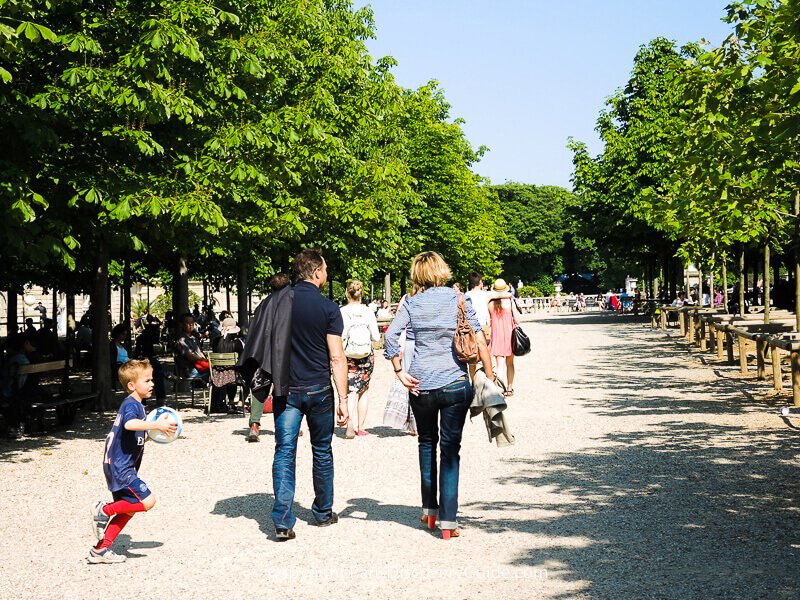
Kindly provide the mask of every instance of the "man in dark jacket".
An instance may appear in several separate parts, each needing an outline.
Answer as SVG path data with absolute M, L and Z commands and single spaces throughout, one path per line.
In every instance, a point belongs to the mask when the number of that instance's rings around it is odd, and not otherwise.
M 252 396 L 250 411 L 248 442 L 259 442 L 260 420 L 264 412 L 265 402 L 269 402 L 268 412 L 272 412 L 271 397 L 268 386 L 272 384 L 271 373 L 275 372 L 279 379 L 279 385 L 288 395 L 288 387 L 281 384 L 281 380 L 288 384 L 288 364 L 291 348 L 290 342 L 291 328 L 291 310 L 293 299 L 293 290 L 289 290 L 282 300 L 277 300 L 276 293 L 289 286 L 289 276 L 283 272 L 272 276 L 269 281 L 271 294 L 257 306 L 251 330 L 252 334 L 249 344 L 246 348 L 246 356 L 239 361 L 244 379 L 250 387 L 257 385 L 258 389 Z M 281 322 L 285 331 L 273 337 L 276 322 Z M 276 302 L 272 309 L 267 309 L 274 298 Z M 262 364 L 268 365 L 265 369 L 260 368 Z
M 315 496 L 311 509 L 316 526 L 328 526 L 338 522 L 338 515 L 332 511 L 334 466 L 331 445 L 334 427 L 334 395 L 331 384 L 332 374 L 338 398 L 337 413 L 339 426 L 348 422 L 347 394 L 347 363 L 342 344 L 343 321 L 338 305 L 319 293 L 327 280 L 327 266 L 320 252 L 316 250 L 304 250 L 295 257 L 292 269 L 295 282 L 292 307 L 291 352 L 289 363 L 288 396 L 281 395 L 276 384 L 273 399 L 275 426 L 275 452 L 273 466 L 274 504 L 272 514 L 278 542 L 295 538 L 293 527 L 296 521 L 292 508 L 295 491 L 295 471 L 298 435 L 303 417 L 307 420 L 313 458 L 313 480 Z

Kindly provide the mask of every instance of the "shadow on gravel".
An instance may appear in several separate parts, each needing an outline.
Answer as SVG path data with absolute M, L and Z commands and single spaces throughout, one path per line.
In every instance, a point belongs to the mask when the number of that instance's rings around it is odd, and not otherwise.
M 263 493 L 255 493 L 242 496 L 228 498 L 217 501 L 211 514 L 216 515 L 223 515 L 230 518 L 244 517 L 255 520 L 261 532 L 268 536 L 271 540 L 275 540 L 275 530 L 271 515 L 274 499 L 273 494 Z M 314 519 L 313 514 L 310 510 L 300 506 L 295 502 L 293 506 L 294 513 L 298 519 L 311 523 Z
M 785 401 L 781 396 L 775 395 L 766 401 L 754 403 L 753 392 L 771 394 L 771 373 L 765 381 L 757 381 L 753 369 L 748 377 L 738 377 L 738 364 L 732 367 L 724 363 L 701 365 L 701 359 L 709 360 L 710 354 L 689 353 L 669 340 L 652 338 L 649 333 L 629 330 L 610 332 L 609 337 L 622 339 L 624 343 L 586 349 L 594 359 L 590 364 L 582 365 L 576 370 L 574 378 L 564 381 L 563 387 L 578 390 L 604 389 L 603 398 L 578 398 L 599 414 L 607 416 L 626 416 L 647 413 L 742 413 L 756 411 L 771 411 L 774 404 Z M 693 379 L 686 378 L 687 369 L 695 365 L 699 367 Z
M 534 507 L 550 511 L 545 519 L 521 522 L 513 517 L 521 505 L 464 505 L 464 511 L 504 511 L 508 519 L 464 519 L 466 525 L 493 532 L 514 531 L 544 536 L 551 543 L 518 555 L 512 564 L 547 569 L 550 577 L 588 582 L 587 593 L 596 598 L 797 598 L 800 591 L 795 566 L 800 554 L 800 528 L 796 454 L 797 433 L 786 430 L 766 440 L 763 432 L 698 423 L 664 422 L 655 432 L 608 435 L 604 442 L 608 447 L 593 449 L 590 454 L 555 454 L 543 462 L 519 459 L 517 476 L 497 482 L 540 487 L 575 498 L 568 504 L 541 504 Z
M 149 556 L 146 554 L 140 554 L 132 552 L 134 550 L 142 550 L 158 548 L 163 546 L 163 543 L 158 541 L 132 541 L 129 535 L 122 533 L 117 538 L 115 543 L 120 544 L 120 549 L 119 553 L 124 554 L 130 559 L 143 558 Z
M 566 313 L 548 313 L 547 317 L 527 319 L 523 316 L 522 323 L 529 323 L 556 324 L 574 324 L 588 325 L 609 324 L 634 325 L 639 326 L 650 323 L 650 319 L 641 315 L 637 316 L 627 313 L 623 315 L 614 313 L 606 312 Z M 542 314 L 538 312 L 537 317 Z
M 87 439 L 100 441 L 104 440 L 110 429 L 116 414 L 115 412 L 94 413 L 80 408 L 74 422 L 68 426 L 63 425 L 48 429 L 43 433 L 36 433 L 24 436 L 15 440 L 0 438 L 0 462 L 24 463 L 34 460 L 43 453 L 57 452 L 62 442 Z
M 465 525 L 496 533 L 507 531 L 536 535 L 538 542 L 515 558 L 511 564 L 547 569 L 549 577 L 586 584 L 581 593 L 594 598 L 753 598 L 800 598 L 800 582 L 796 567 L 800 554 L 800 485 L 798 481 L 798 433 L 791 425 L 753 428 L 738 424 L 737 416 L 748 411 L 772 411 L 763 402 L 755 403 L 745 392 L 755 382 L 723 378 L 689 369 L 695 357 L 667 342 L 628 328 L 609 327 L 608 335 L 621 343 L 592 349 L 592 363 L 580 366 L 565 386 L 594 391 L 580 402 L 592 412 L 610 419 L 609 432 L 597 438 L 596 445 L 583 452 L 549 454 L 542 460 L 510 459 L 518 469 L 513 476 L 497 480 L 497 485 L 519 485 L 546 490 L 555 500 L 533 504 L 465 503 Z M 613 417 L 654 416 L 646 431 L 614 431 Z M 539 509 L 543 516 L 535 520 L 518 520 L 518 509 Z M 502 514 L 502 518 L 469 518 L 483 511 Z M 725 425 L 703 415 L 727 415 Z
M 347 501 L 348 505 L 338 514 L 343 518 L 352 518 L 370 521 L 384 521 L 393 522 L 413 528 L 419 528 L 420 508 L 415 506 L 385 504 L 371 498 L 354 498 Z

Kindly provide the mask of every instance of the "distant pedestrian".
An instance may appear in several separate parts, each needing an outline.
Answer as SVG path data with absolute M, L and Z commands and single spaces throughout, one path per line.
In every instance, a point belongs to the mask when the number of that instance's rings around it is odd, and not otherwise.
M 342 340 L 348 366 L 348 413 L 350 417 L 345 434 L 346 439 L 369 435 L 364 427 L 368 409 L 368 401 L 365 394 L 369 387 L 375 360 L 372 344 L 380 340 L 376 317 L 368 307 L 362 303 L 363 285 L 360 280 L 352 280 L 347 282 L 346 290 L 347 304 L 341 308 L 343 323 L 343 331 Z
M 495 362 L 495 367 L 500 371 L 501 365 L 505 365 L 506 396 L 512 396 L 514 392 L 513 386 L 515 375 L 514 355 L 512 348 L 512 331 L 520 315 L 512 297 L 500 297 L 492 300 L 489 308 L 492 335 L 489 346 L 489 351 Z M 503 279 L 497 278 L 491 288 L 494 293 L 506 295 L 510 292 L 508 285 Z
M 47 310 L 40 300 L 34 310 L 40 313 L 40 327 L 44 325 L 44 323 L 47 318 Z

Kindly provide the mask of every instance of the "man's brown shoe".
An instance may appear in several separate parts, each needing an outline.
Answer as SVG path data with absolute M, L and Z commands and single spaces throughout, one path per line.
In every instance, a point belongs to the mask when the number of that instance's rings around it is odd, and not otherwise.
M 260 426 L 257 422 L 250 425 L 249 435 L 248 433 L 247 440 L 249 442 L 259 442 L 259 432 Z

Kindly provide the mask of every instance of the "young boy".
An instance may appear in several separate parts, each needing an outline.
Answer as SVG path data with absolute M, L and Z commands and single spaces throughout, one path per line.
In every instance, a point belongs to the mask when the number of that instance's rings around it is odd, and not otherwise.
M 119 382 L 130 393 L 122 403 L 111 430 L 106 439 L 103 467 L 109 489 L 115 502 L 105 504 L 99 500 L 91 508 L 93 530 L 98 540 L 97 545 L 91 548 L 87 560 L 90 564 L 124 562 L 126 557 L 113 552 L 110 547 L 116 538 L 135 513 L 150 510 L 155 504 L 155 498 L 148 487 L 138 476 L 144 449 L 145 431 L 158 430 L 171 435 L 176 431 L 176 424 L 166 420 L 147 422 L 142 400 L 150 397 L 154 388 L 152 368 L 148 360 L 129 360 L 119 367 Z

